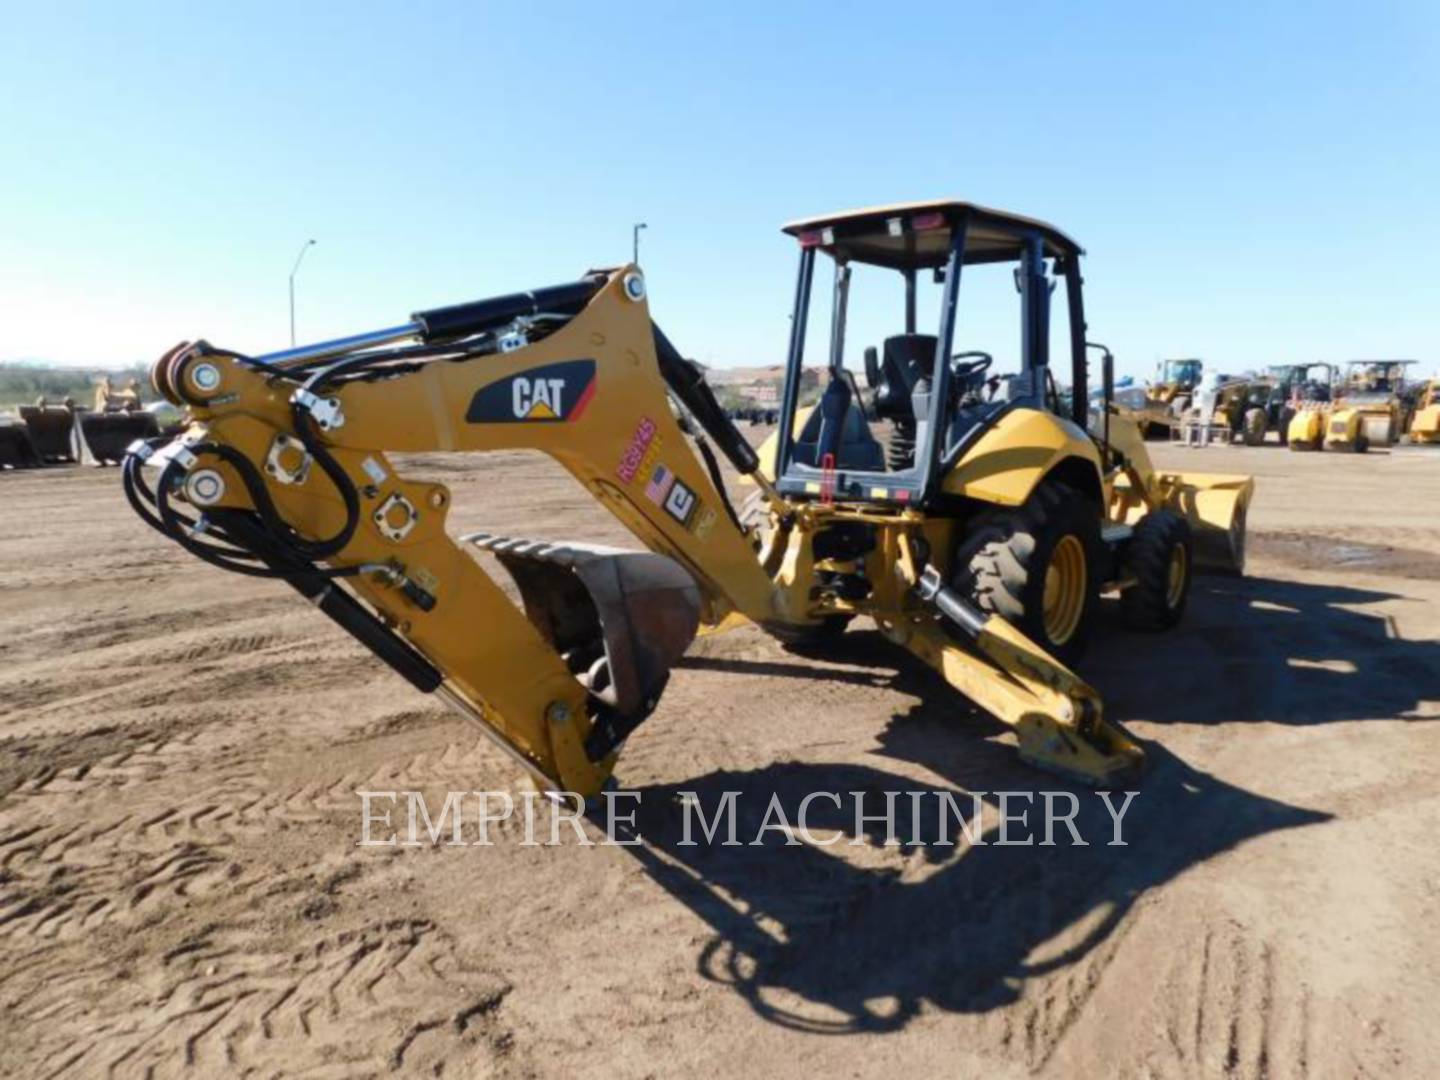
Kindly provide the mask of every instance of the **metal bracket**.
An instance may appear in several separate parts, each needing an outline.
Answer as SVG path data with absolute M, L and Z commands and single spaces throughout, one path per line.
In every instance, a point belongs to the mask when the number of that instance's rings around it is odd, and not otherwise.
M 415 506 L 404 496 L 398 493 L 393 493 L 383 500 L 372 516 L 377 528 L 384 537 L 393 542 L 402 542 L 414 528 L 419 516 Z M 406 512 L 406 521 L 400 525 L 391 525 L 389 512 L 397 508 L 403 508 Z
M 500 335 L 497 341 L 498 350 L 503 354 L 517 351 L 530 343 L 524 327 L 514 327 Z
M 344 425 L 345 420 L 338 398 L 321 398 L 309 391 L 297 390 L 291 400 L 309 413 L 321 429 L 326 431 L 338 429 Z
M 301 441 L 286 434 L 278 434 L 272 443 L 266 458 L 265 469 L 276 482 L 285 485 L 301 484 L 306 481 L 312 462 L 312 457 Z M 283 464 L 287 451 L 300 453 L 300 463 L 293 469 L 286 468 Z

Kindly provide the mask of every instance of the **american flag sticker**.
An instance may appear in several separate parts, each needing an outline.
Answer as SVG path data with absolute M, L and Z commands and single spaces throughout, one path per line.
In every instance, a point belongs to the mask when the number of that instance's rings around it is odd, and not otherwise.
M 644 491 L 645 496 L 658 506 L 662 506 L 666 498 L 675 482 L 675 475 L 662 464 L 656 466 L 651 478 Z

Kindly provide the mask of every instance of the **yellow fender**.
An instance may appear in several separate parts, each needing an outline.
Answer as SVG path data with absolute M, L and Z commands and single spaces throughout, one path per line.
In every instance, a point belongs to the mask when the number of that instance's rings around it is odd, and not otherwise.
M 1413 420 L 1411 430 L 1412 441 L 1419 443 L 1440 443 L 1440 403 L 1425 406 L 1417 412 Z
M 1340 407 L 1329 414 L 1324 425 L 1324 442 L 1327 448 L 1347 449 L 1356 444 L 1361 431 L 1362 419 L 1360 410 L 1352 407 Z
M 1077 466 L 1066 466 L 1093 477 L 1095 492 L 1101 491 L 1101 465 L 1097 447 L 1084 431 L 1071 421 L 1038 409 L 1018 408 L 1007 413 L 971 447 L 943 481 L 943 492 L 1004 506 L 1023 505 L 1042 479 L 1064 460 L 1077 459 Z
M 1320 449 L 1323 443 L 1326 418 L 1327 414 L 1324 410 L 1308 408 L 1297 411 L 1290 421 L 1286 435 L 1286 441 L 1292 450 L 1311 450 Z

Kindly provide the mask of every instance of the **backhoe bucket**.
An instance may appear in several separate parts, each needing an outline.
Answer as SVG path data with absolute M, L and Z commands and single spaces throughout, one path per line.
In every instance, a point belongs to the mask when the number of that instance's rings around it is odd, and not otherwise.
M 1254 479 L 1247 475 L 1187 473 L 1159 473 L 1155 490 L 1163 507 L 1183 515 L 1191 525 L 1196 566 L 1238 575 L 1244 572 L 1247 511 L 1254 492 Z
M 0 417 L 0 468 L 27 468 L 39 466 L 42 462 L 25 424 L 8 417 Z
M 463 538 L 496 555 L 517 584 L 527 616 L 591 693 L 625 717 L 642 717 L 653 708 L 673 666 L 693 640 L 699 627 L 700 595 L 695 581 L 683 567 L 663 555 L 607 547 L 500 537 L 481 533 Z
M 18 411 L 29 432 L 32 443 L 41 460 L 48 463 L 79 461 L 81 453 L 74 409 L 66 405 L 53 405 L 43 402 L 37 405 L 21 406 Z
M 80 461 L 86 465 L 117 464 L 123 460 L 127 447 L 137 439 L 153 438 L 161 433 L 156 417 L 144 410 L 100 412 L 77 411 L 75 415 L 76 437 Z

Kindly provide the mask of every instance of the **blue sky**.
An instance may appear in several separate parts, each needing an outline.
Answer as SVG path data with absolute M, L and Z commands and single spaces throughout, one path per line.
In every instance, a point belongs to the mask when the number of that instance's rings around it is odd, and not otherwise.
M 254 353 L 288 343 L 286 277 L 299 244 L 317 238 L 299 277 L 299 338 L 312 340 L 397 323 L 414 309 L 557 282 L 629 258 L 631 222 L 649 222 L 641 247 L 655 317 L 685 353 L 717 365 L 772 363 L 783 357 L 796 254 L 777 226 L 797 215 L 950 194 L 1048 219 L 1085 245 L 1091 334 L 1115 347 L 1121 372 L 1146 373 L 1159 355 L 1201 355 L 1227 371 L 1286 360 L 1404 355 L 1437 366 L 1437 292 L 1428 262 L 1439 250 L 1440 4 L 1072 3 L 589 5 L 10 3 L 0 44 L 0 192 L 0 358 L 114 364 L 148 360 L 180 338 L 200 336 Z M 985 308 L 967 328 L 966 348 L 1016 334 L 1012 313 Z

